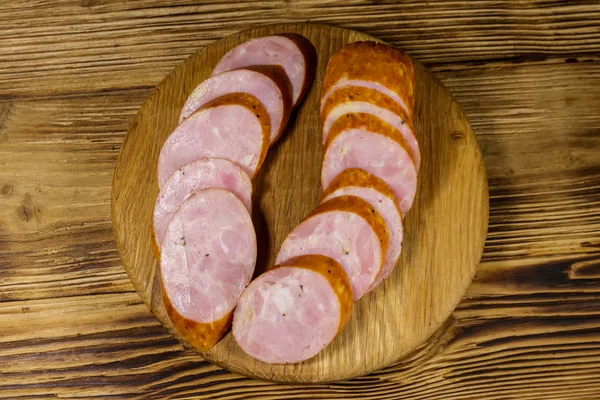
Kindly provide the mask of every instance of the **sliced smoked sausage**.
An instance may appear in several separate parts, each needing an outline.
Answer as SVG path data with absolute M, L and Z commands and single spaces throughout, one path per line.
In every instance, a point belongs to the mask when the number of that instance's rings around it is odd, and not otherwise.
M 160 188 L 172 174 L 184 165 L 202 158 L 224 158 L 238 164 L 252 179 L 257 172 L 265 158 L 268 149 L 270 136 L 269 125 L 269 117 L 265 109 L 258 99 L 246 93 L 232 93 L 220 97 L 208 103 L 189 117 L 176 128 L 166 141 L 161 150 L 158 162 L 158 179 Z
M 288 235 L 282 244 L 275 263 L 278 264 L 295 256 L 310 254 L 319 254 L 332 258 L 340 263 L 350 280 L 355 300 L 363 296 L 375 281 L 383 266 L 387 252 L 389 237 L 386 224 L 380 214 L 367 202 L 359 197 L 346 195 L 331 199 L 321 204 L 314 210 Z
M 337 120 L 347 114 L 356 113 L 365 113 L 374 115 L 393 127 L 401 133 L 408 145 L 408 150 L 418 170 L 420 165 L 420 154 L 418 142 L 414 134 L 414 129 L 412 125 L 411 118 L 408 118 L 404 110 L 391 98 L 376 90 L 368 88 L 356 86 L 346 86 L 334 91 L 324 104 L 321 112 L 321 116 L 323 123 L 323 143 L 325 143 L 331 128 Z
M 203 106 L 211 101 L 224 95 L 239 92 L 246 93 L 258 99 L 267 111 L 270 122 L 270 143 L 276 142 L 286 127 L 292 107 L 290 83 L 283 69 L 278 66 L 254 66 L 247 68 L 229 71 L 211 77 L 204 81 L 191 93 L 183 107 L 180 116 L 180 123 Z
M 249 177 L 239 166 L 228 160 L 216 158 L 208 158 L 195 161 L 185 165 L 172 174 L 162 187 L 156 201 L 153 213 L 153 235 L 155 242 L 155 255 L 160 248 L 168 225 L 175 213 L 184 201 L 194 194 L 204 189 L 211 188 L 221 188 L 229 190 L 240 199 L 250 213 L 252 209 L 251 197 L 252 193 L 252 184 Z
M 315 74 L 317 57 L 315 48 L 309 40 L 303 36 L 295 33 L 284 33 L 252 39 L 240 44 L 225 54 L 215 67 L 212 73 L 214 75 L 233 69 L 257 65 L 280 65 L 285 71 L 292 85 L 292 104 L 296 107 L 308 91 L 312 83 Z
M 382 217 L 386 223 L 389 235 L 389 243 L 386 258 L 382 268 L 375 281 L 368 290 L 372 290 L 375 287 L 392 272 L 399 258 L 402 249 L 403 229 L 402 215 L 398 207 L 396 197 L 391 187 L 379 178 L 363 170 L 355 168 L 351 168 L 343 171 L 333 180 L 324 192 L 322 198 L 322 203 L 336 197 L 348 195 L 359 197 L 368 202 Z
M 334 91 L 345 86 L 361 86 L 377 90 L 392 98 L 404 109 L 410 119 L 413 114 L 415 78 L 413 65 L 411 59 L 405 53 L 391 46 L 370 41 L 352 43 L 344 47 L 333 54 L 328 63 L 323 83 L 321 95 L 321 104 L 323 105 Z
M 384 181 L 394 190 L 404 217 L 412 205 L 416 193 L 417 183 L 417 172 L 415 164 L 408 151 L 408 146 L 404 138 L 398 131 L 374 115 L 362 114 L 347 114 L 335 122 L 330 131 L 325 146 L 323 164 L 321 174 L 322 186 L 325 190 L 335 177 L 347 168 L 357 168 L 362 169 L 378 177 Z
M 333 259 L 318 255 L 304 255 L 284 261 L 261 275 L 252 282 L 241 296 L 234 314 L 232 333 L 239 346 L 249 355 L 258 360 L 269 363 L 297 363 L 311 358 L 328 345 L 342 329 L 348 320 L 352 309 L 352 291 L 347 277 L 341 266 Z
M 168 226 L 161 249 L 160 268 L 164 301 L 169 316 L 174 326 L 184 339 L 200 350 L 207 350 L 217 342 L 229 327 L 232 318 L 231 314 L 241 294 L 250 281 L 255 268 L 257 249 L 255 232 L 248 210 L 236 196 L 227 190 L 210 188 L 202 190 L 186 200 L 175 214 Z

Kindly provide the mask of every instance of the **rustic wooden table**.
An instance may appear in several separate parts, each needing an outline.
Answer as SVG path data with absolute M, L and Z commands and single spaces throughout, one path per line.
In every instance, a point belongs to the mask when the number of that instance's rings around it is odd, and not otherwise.
M 596 1 L 561 1 L 477 2 L 417 1 L 402 5 L 391 2 L 303 1 L 237 1 L 195 5 L 189 2 L 83 0 L 33 1 L 14 0 L 0 4 L 0 397 L 5 398 L 171 398 L 194 397 L 220 398 L 527 399 L 600 399 L 600 4 Z M 367 377 L 328 385 L 294 386 L 255 381 L 224 371 L 186 350 L 163 329 L 143 305 L 124 272 L 113 239 L 110 220 L 111 175 L 127 125 L 153 87 L 189 54 L 221 37 L 256 24 L 309 20 L 358 29 L 400 46 L 430 68 L 459 100 L 470 120 L 483 151 L 490 184 L 491 210 L 487 246 L 475 279 L 455 313 L 426 345 L 401 363 Z

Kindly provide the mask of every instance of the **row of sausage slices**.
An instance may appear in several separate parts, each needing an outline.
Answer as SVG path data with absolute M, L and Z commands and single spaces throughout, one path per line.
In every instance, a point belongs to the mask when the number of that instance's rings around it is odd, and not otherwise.
M 178 332 L 192 345 L 201 350 L 209 350 L 231 326 L 233 311 L 241 294 L 248 285 L 254 273 L 257 255 L 257 242 L 252 220 L 252 180 L 258 173 L 269 149 L 284 131 L 291 113 L 302 100 L 311 86 L 316 68 L 316 51 L 309 40 L 299 34 L 279 34 L 247 41 L 230 50 L 216 65 L 210 77 L 199 84 L 188 97 L 180 113 L 179 124 L 166 140 L 160 152 L 157 173 L 160 190 L 153 213 L 153 250 L 160 262 L 163 299 L 169 316 Z
M 285 239 L 278 253 L 276 265 L 250 283 L 256 263 L 256 238 L 251 219 L 251 180 L 257 173 L 271 144 L 282 134 L 291 112 L 310 87 L 316 67 L 316 53 L 311 43 L 300 35 L 286 34 L 253 39 L 236 47 L 224 56 L 214 69 L 213 75 L 194 90 L 183 107 L 179 125 L 164 144 L 159 158 L 158 179 L 161 190 L 156 202 L 154 214 L 155 252 L 160 259 L 164 303 L 174 326 L 185 339 L 200 350 L 207 350 L 218 341 L 231 325 L 234 339 L 248 355 L 267 363 L 295 363 L 311 358 L 328 345 L 341 330 L 349 318 L 353 302 L 378 286 L 393 270 L 401 254 L 404 216 L 414 200 L 420 155 L 412 124 L 414 96 L 414 73 L 411 61 L 405 54 L 392 47 L 371 42 L 355 42 L 335 53 L 329 61 L 322 89 L 320 112 L 323 128 L 322 202 Z
M 336 52 L 329 61 L 321 93 L 321 113 L 324 153 L 321 177 L 323 192 L 321 203 L 287 237 L 282 244 L 276 260 L 277 266 L 255 279 L 241 296 L 234 314 L 233 335 L 240 346 L 252 357 L 268 363 L 295 363 L 311 358 L 328 345 L 342 329 L 349 318 L 353 302 L 375 288 L 391 273 L 399 259 L 402 246 L 403 218 L 411 207 L 416 193 L 420 154 L 412 123 L 415 78 L 412 62 L 404 53 L 392 47 L 371 42 L 355 42 Z

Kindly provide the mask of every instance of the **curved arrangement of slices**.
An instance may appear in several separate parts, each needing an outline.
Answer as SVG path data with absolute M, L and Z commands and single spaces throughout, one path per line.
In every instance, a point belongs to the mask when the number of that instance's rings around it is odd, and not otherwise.
M 254 280 L 243 293 L 234 312 L 232 333 L 239 346 L 250 356 L 267 363 L 297 363 L 313 357 L 335 338 L 349 318 L 353 302 L 375 288 L 393 271 L 402 250 L 403 218 L 410 209 L 416 193 L 420 154 L 412 123 L 415 79 L 412 62 L 404 53 L 392 47 L 372 42 L 355 42 L 337 51 L 329 60 L 322 89 L 320 113 L 323 126 L 324 153 L 321 178 L 323 190 L 322 201 L 283 241 L 276 260 L 277 265 Z
M 251 219 L 251 180 L 258 172 L 270 145 L 279 138 L 285 128 L 291 111 L 307 92 L 315 72 L 316 56 L 314 48 L 307 39 L 295 34 L 284 34 L 250 40 L 234 48 L 219 61 L 211 76 L 192 92 L 181 112 L 179 125 L 164 144 L 159 158 L 158 179 L 161 189 L 154 211 L 155 252 L 160 259 L 164 303 L 174 326 L 187 341 L 200 350 L 207 350 L 218 341 L 230 326 L 236 342 L 250 356 L 267 363 L 296 363 L 313 357 L 333 340 L 349 319 L 353 303 L 380 284 L 394 269 L 402 250 L 403 218 L 412 206 L 417 186 L 420 154 L 412 123 L 415 79 L 412 62 L 404 53 L 392 47 L 372 42 L 355 42 L 337 51 L 329 60 L 322 89 L 320 112 L 323 129 L 322 202 L 284 239 L 276 259 L 276 265 L 250 283 L 256 261 L 256 239 Z
M 256 236 L 251 217 L 252 178 L 258 173 L 269 148 L 282 134 L 292 111 L 306 94 L 313 80 L 316 67 L 316 52 L 309 40 L 298 34 L 280 34 L 250 40 L 235 47 L 222 58 L 213 70 L 211 77 L 202 82 L 189 96 L 180 114 L 179 124 L 164 143 L 159 156 L 157 173 L 160 192 L 156 201 L 153 216 L 153 250 L 160 263 L 163 298 L 167 312 L 174 326 L 184 339 L 200 350 L 209 350 L 231 326 L 234 309 L 242 292 L 246 289 L 254 273 L 257 254 Z

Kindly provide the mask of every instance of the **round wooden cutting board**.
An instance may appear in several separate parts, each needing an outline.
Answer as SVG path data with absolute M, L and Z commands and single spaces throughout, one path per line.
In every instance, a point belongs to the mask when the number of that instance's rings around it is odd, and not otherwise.
M 423 343 L 450 315 L 462 297 L 474 274 L 482 253 L 488 224 L 488 191 L 485 170 L 475 137 L 463 112 L 446 88 L 421 65 L 416 62 L 415 125 L 422 156 L 418 190 L 414 204 L 406 219 L 402 256 L 394 272 L 382 285 L 355 304 L 352 316 L 346 328 L 324 351 L 306 362 L 290 365 L 270 365 L 254 360 L 241 351 L 229 333 L 203 357 L 229 370 L 261 379 L 292 382 L 320 382 L 340 380 L 363 375 L 394 363 Z M 320 174 L 322 157 L 319 112 L 319 96 L 324 73 L 331 54 L 349 42 L 378 39 L 355 31 L 330 26 L 306 24 L 282 24 L 254 28 L 225 38 L 195 53 L 168 75 L 152 93 L 136 115 L 124 140 L 115 170 L 112 194 L 112 221 L 117 244 L 124 266 L 141 297 L 161 323 L 179 339 L 170 322 L 162 302 L 158 268 L 151 249 L 151 229 L 153 206 L 158 193 L 156 166 L 161 145 L 176 126 L 180 111 L 189 93 L 208 76 L 218 61 L 229 49 L 250 38 L 281 32 L 297 32 L 309 38 L 316 47 L 319 59 L 315 81 L 305 101 L 291 119 L 282 139 L 271 149 L 255 183 L 253 216 L 259 247 L 257 273 L 272 265 L 279 247 L 286 236 L 317 204 L 321 193 Z

